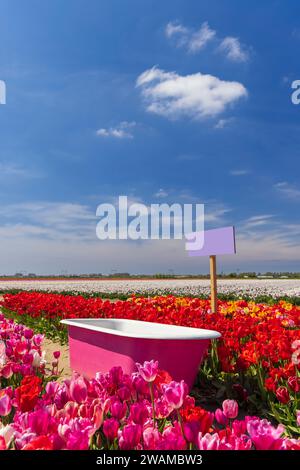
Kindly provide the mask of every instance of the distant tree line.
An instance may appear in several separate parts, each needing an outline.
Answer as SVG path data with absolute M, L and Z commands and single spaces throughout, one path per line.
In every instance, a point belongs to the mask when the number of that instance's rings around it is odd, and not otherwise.
M 152 275 L 144 274 L 131 274 L 127 272 L 116 272 L 108 274 L 97 273 L 73 274 L 41 275 L 33 273 L 18 272 L 13 275 L 0 275 L 0 278 L 5 279 L 83 279 L 107 279 L 111 278 L 120 279 L 208 279 L 210 274 L 186 274 L 164 273 L 157 273 Z M 221 272 L 217 276 L 222 279 L 300 279 L 300 272 L 267 272 L 263 273 L 259 272 L 235 272 L 227 273 Z

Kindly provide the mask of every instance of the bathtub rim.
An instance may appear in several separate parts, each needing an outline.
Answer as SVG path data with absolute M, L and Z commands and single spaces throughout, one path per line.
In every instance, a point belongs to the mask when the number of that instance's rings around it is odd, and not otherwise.
M 140 339 L 157 340 L 159 339 L 172 341 L 183 340 L 210 340 L 219 338 L 222 336 L 220 332 L 208 329 L 202 329 L 190 327 L 142 321 L 141 320 L 108 318 L 82 318 L 78 319 L 64 319 L 59 322 L 65 325 L 108 334 L 130 338 Z M 145 324 L 152 327 L 152 331 L 151 334 L 145 334 L 137 332 L 126 332 L 101 326 L 89 325 L 88 323 L 94 321 L 111 321 L 116 323 L 121 321 L 139 324 Z M 177 334 L 171 336 L 167 334 L 167 329 L 173 329 L 173 332 L 177 331 Z M 163 325 L 164 332 L 155 330 L 155 326 L 158 330 Z

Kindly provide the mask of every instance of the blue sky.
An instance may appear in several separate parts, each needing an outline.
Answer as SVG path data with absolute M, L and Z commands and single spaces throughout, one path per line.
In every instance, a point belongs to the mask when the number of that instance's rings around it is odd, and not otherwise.
M 291 103 L 291 82 L 299 78 L 300 2 L 278 0 L 242 2 L 237 0 L 176 0 L 160 2 L 155 0 L 90 0 L 38 1 L 2 0 L 0 5 L 2 21 L 0 32 L 0 80 L 6 81 L 7 105 L 0 105 L 0 253 L 2 274 L 23 270 L 40 273 L 69 272 L 109 272 L 113 270 L 135 272 L 207 272 L 207 259 L 189 259 L 179 241 L 122 242 L 118 241 L 100 242 L 95 235 L 97 204 L 113 201 L 120 193 L 147 204 L 160 202 L 205 203 L 208 228 L 234 224 L 237 232 L 237 256 L 220 258 L 219 267 L 225 270 L 299 270 L 300 204 L 300 107 Z

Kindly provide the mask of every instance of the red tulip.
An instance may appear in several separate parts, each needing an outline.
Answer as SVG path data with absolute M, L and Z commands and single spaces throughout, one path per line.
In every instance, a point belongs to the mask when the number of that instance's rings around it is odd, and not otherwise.
M 276 396 L 279 401 L 284 404 L 287 404 L 290 400 L 290 396 L 288 391 L 286 387 L 280 386 L 282 387 L 277 388 L 276 392 Z

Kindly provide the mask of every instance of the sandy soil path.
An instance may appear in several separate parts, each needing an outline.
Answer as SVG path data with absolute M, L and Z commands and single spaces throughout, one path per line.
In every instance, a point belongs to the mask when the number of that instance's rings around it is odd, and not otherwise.
M 69 364 L 69 350 L 68 345 L 61 345 L 57 342 L 53 342 L 45 337 L 43 344 L 43 348 L 46 352 L 46 358 L 48 366 L 51 368 L 51 364 L 53 360 L 53 351 L 60 351 L 61 355 L 59 361 L 59 370 L 62 371 L 59 380 L 60 381 L 66 378 L 70 378 L 72 374 L 72 371 Z

